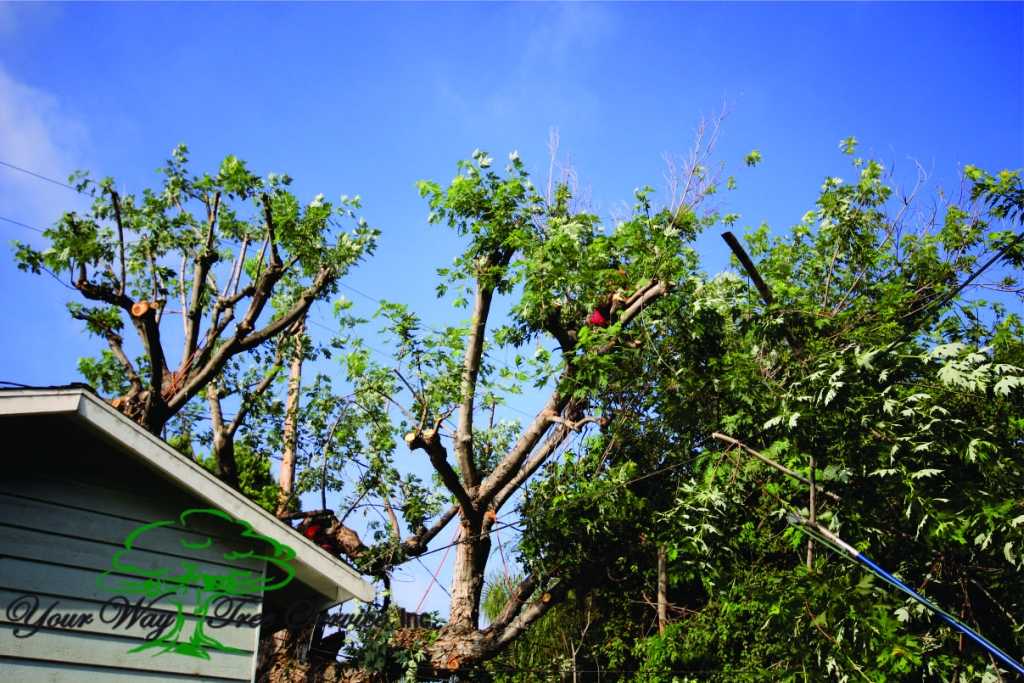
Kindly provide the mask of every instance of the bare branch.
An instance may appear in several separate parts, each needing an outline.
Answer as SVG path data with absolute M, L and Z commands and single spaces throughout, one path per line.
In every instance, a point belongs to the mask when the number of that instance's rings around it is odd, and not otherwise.
M 601 427 L 606 427 L 608 424 L 608 418 L 598 417 L 592 415 L 580 420 L 574 422 L 558 417 L 558 415 L 547 416 L 549 422 L 555 422 L 566 427 L 572 431 L 579 432 L 584 425 L 592 423 L 596 424 Z
M 332 509 L 322 509 L 318 510 L 306 511 L 287 511 L 275 516 L 282 521 L 292 521 L 296 519 L 305 519 L 315 517 L 327 517 L 335 515 Z
M 188 321 L 185 314 L 188 309 L 187 302 L 187 290 L 185 280 L 185 269 L 187 265 L 187 256 L 183 254 L 181 265 L 179 271 L 179 293 L 181 306 L 183 329 L 183 333 L 187 335 L 188 327 Z
M 112 199 L 118 231 L 119 248 L 120 270 L 120 278 L 117 285 L 117 293 L 124 296 L 126 284 L 126 265 L 124 249 L 125 244 L 124 239 L 122 214 L 119 199 L 119 195 L 112 186 L 109 190 Z
M 249 236 L 245 235 L 237 258 L 233 267 L 232 275 L 229 279 L 224 295 L 226 296 L 229 290 L 233 297 L 237 292 L 244 266 L 245 261 L 245 257 L 249 243 Z
M 502 460 L 481 485 L 476 495 L 476 499 L 483 509 L 514 478 L 528 457 L 549 427 L 548 415 L 553 414 L 559 415 L 571 399 L 569 395 L 562 395 L 556 387 L 545 405 L 522 435 L 516 445 Z M 559 385 L 570 375 L 570 366 L 566 365 Z
M 533 602 L 509 623 L 498 632 L 494 640 L 495 646 L 499 649 L 511 642 L 564 598 L 571 586 L 569 581 L 563 579 L 545 593 L 540 599 Z M 529 586 L 531 594 L 536 584 Z M 520 600 L 524 600 L 523 596 L 513 595 Z M 492 624 L 488 631 L 496 625 Z M 525 598 L 529 597 L 528 593 Z
M 770 459 L 733 438 L 715 431 L 712 435 L 713 438 L 735 445 L 752 455 L 759 460 L 772 467 L 782 472 L 788 476 L 809 486 L 814 485 L 816 490 L 831 498 L 836 501 L 841 501 L 841 498 L 835 494 L 824 490 L 820 485 L 816 485 L 809 479 L 801 475 Z
M 472 492 L 479 486 L 479 475 L 474 458 L 473 417 L 477 381 L 480 368 L 487 322 L 493 295 L 493 285 L 483 280 L 491 275 L 487 272 L 490 268 L 505 266 L 511 257 L 511 250 L 499 250 L 489 255 L 483 272 L 478 275 L 476 283 L 476 294 L 470 332 L 466 347 L 461 384 L 461 403 L 455 441 L 455 454 L 465 486 Z
M 263 193 L 261 197 L 268 234 L 268 241 L 271 252 L 271 259 L 270 266 L 273 268 L 281 268 L 283 265 L 277 248 L 274 222 L 272 209 L 269 194 Z
M 502 630 L 521 612 L 532 596 L 539 582 L 539 578 L 532 574 L 520 582 L 518 586 L 511 590 L 509 597 L 506 603 L 484 631 L 485 634 Z
M 494 498 L 492 505 L 495 510 L 499 510 L 508 499 L 539 469 L 565 440 L 569 432 L 564 425 L 559 425 L 535 452 L 525 464 Z
M 473 514 L 475 510 L 472 500 L 460 481 L 457 474 L 447 460 L 447 452 L 440 440 L 437 430 L 424 430 L 418 429 L 405 435 L 405 440 L 411 452 L 421 448 L 426 451 L 432 464 L 448 490 L 454 495 L 463 507 L 464 514 Z
M 242 339 L 239 343 L 241 350 L 248 350 L 257 346 L 276 334 L 295 323 L 300 317 L 304 317 L 309 307 L 322 290 L 330 284 L 336 277 L 336 272 L 334 268 L 324 265 L 320 269 L 310 286 L 299 295 L 298 300 L 291 308 L 276 320 L 259 330 Z M 269 298 L 273 284 L 268 282 L 265 288 L 268 296 L 262 296 L 264 285 L 263 281 L 257 286 L 253 304 L 258 296 L 261 300 L 258 305 L 252 305 L 239 325 L 239 330 L 250 330 Z
M 211 424 L 212 431 L 216 434 L 225 432 L 219 392 L 219 389 L 215 383 L 211 382 L 206 389 L 207 398 L 210 410 Z
M 200 253 L 196 256 L 192 281 L 192 291 L 190 303 L 186 316 L 185 340 L 181 366 L 178 371 L 182 373 L 187 371 L 196 351 L 199 334 L 199 328 L 203 312 L 201 304 L 204 289 L 210 269 L 219 258 L 217 252 L 213 248 L 215 232 L 215 226 L 220 197 L 220 190 L 214 194 L 213 207 L 208 207 L 208 226 L 204 244 Z
M 298 300 L 288 311 L 262 329 L 245 336 L 252 328 L 269 299 L 275 285 L 280 278 L 280 269 L 268 268 L 256 286 L 246 315 L 239 323 L 233 336 L 213 352 L 213 344 L 208 344 L 196 363 L 197 369 L 190 373 L 187 381 L 182 387 L 168 402 L 169 409 L 175 410 L 192 398 L 210 379 L 220 372 L 229 359 L 240 352 L 252 349 L 290 326 L 305 315 L 316 296 L 336 277 L 336 270 L 323 265 L 311 285 L 299 295 Z
M 411 556 L 417 556 L 422 554 L 427 551 L 427 544 L 455 518 L 462 509 L 460 505 L 455 505 L 450 508 L 433 524 L 429 530 L 422 529 L 422 533 L 418 533 L 414 536 L 405 539 L 402 543 L 403 549 Z
M 738 259 L 746 272 L 753 282 L 766 305 L 770 306 L 774 304 L 774 298 L 770 290 L 759 274 L 755 266 L 740 243 L 732 233 L 727 231 L 721 235 Z M 793 333 L 788 325 L 784 325 L 783 330 L 786 336 L 787 340 L 795 355 L 799 358 L 803 356 L 802 350 Z
M 400 526 L 387 494 L 382 491 L 382 497 L 385 509 L 391 524 L 391 527 L 396 541 L 401 541 L 401 531 Z

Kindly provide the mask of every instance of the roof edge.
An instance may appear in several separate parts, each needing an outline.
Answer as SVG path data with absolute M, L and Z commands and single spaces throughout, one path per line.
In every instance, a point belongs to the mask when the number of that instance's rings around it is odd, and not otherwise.
M 36 414 L 66 414 L 103 435 L 127 454 L 201 500 L 251 524 L 254 531 L 294 549 L 299 563 L 296 567 L 296 578 L 339 603 L 354 598 L 371 603 L 376 595 L 375 589 L 349 566 L 320 548 L 313 545 L 299 533 L 233 489 L 116 410 L 87 387 L 79 385 L 63 387 L 0 389 L 0 417 Z

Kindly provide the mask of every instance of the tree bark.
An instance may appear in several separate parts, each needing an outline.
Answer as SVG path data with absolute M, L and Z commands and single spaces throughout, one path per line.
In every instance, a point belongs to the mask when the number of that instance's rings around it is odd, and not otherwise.
M 233 488 L 238 489 L 238 479 L 237 464 L 235 456 L 233 432 L 224 426 L 218 387 L 214 383 L 206 388 L 210 410 L 213 439 L 213 446 L 218 478 Z
M 295 332 L 295 345 L 290 367 L 285 419 L 283 433 L 283 442 L 282 461 L 279 480 L 281 489 L 279 503 L 278 514 L 282 513 L 292 500 L 294 488 L 297 436 L 297 420 L 303 360 L 302 337 L 305 328 L 304 324 L 299 326 Z
M 490 532 L 493 525 L 493 516 L 474 514 L 467 515 L 464 510 L 458 542 L 452 582 L 449 625 L 456 630 L 476 631 L 479 627 L 479 612 L 480 598 L 484 583 L 484 569 L 491 549 Z
M 657 556 L 658 560 L 657 581 L 657 603 L 659 627 L 659 633 L 664 633 L 665 627 L 667 623 L 667 554 L 665 545 L 663 544 L 658 546 Z

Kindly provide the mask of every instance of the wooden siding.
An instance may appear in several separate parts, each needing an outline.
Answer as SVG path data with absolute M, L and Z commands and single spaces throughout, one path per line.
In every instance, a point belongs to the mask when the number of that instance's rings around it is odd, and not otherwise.
M 225 606 L 207 623 L 206 633 L 239 652 L 210 649 L 210 660 L 170 653 L 153 656 L 158 648 L 132 653 L 156 627 L 151 619 L 175 617 L 175 608 L 165 600 L 155 603 L 146 624 L 117 622 L 125 603 L 136 604 L 141 595 L 106 591 L 96 583 L 132 531 L 152 522 L 177 519 L 184 510 L 209 508 L 64 418 L 50 417 L 1 418 L 3 477 L 0 481 L 0 681 L 13 683 L 43 681 L 107 682 L 138 681 L 251 681 L 259 629 L 249 625 L 224 624 Z M 172 531 L 157 528 L 140 535 L 131 555 L 142 568 L 178 567 L 183 559 L 192 560 L 196 553 L 183 548 Z M 53 604 L 53 613 L 87 615 L 92 619 L 76 628 L 45 627 L 25 638 L 36 623 L 23 624 L 25 613 L 35 604 L 35 619 Z M 198 541 L 209 535 L 225 550 L 245 548 L 226 538 L 227 529 L 199 526 Z M 262 573 L 263 562 L 249 559 L 230 564 Z M 260 604 L 252 600 L 238 610 L 249 615 L 260 613 Z M 194 609 L 195 592 L 183 596 L 186 616 Z M 198 569 L 221 574 L 224 567 L 198 562 Z M 188 615 L 183 633 L 187 639 L 198 620 Z

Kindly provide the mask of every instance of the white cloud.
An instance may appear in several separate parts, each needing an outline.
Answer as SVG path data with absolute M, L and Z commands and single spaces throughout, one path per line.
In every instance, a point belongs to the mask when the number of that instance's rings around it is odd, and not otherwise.
M 88 133 L 86 126 L 66 110 L 57 97 L 17 81 L 0 63 L 0 161 L 64 183 L 72 171 L 82 167 L 84 151 L 87 145 Z M 6 218 L 42 228 L 49 226 L 65 209 L 83 207 L 84 201 L 69 190 L 5 166 L 0 166 L 0 205 Z
M 577 71 L 577 64 L 585 63 L 588 52 L 598 47 L 608 36 L 614 27 L 613 17 L 606 8 L 595 4 L 559 3 L 543 8 L 547 10 L 531 16 L 530 23 L 534 26 L 525 37 L 524 67 L 531 70 L 538 68 Z
M 46 27 L 59 18 L 63 16 L 63 8 L 56 3 L 34 2 L 0 2 L 0 38 L 4 38 L 8 48 L 14 47 L 15 41 L 29 39 L 33 30 Z
M 489 129 L 507 130 L 510 125 L 539 122 L 542 130 L 561 121 L 587 122 L 598 106 L 599 96 L 581 76 L 596 53 L 614 35 L 616 28 L 613 15 L 605 8 L 596 4 L 558 3 L 553 5 L 528 3 L 501 6 L 502 10 L 495 22 L 501 29 L 488 25 L 487 29 L 496 31 L 495 48 L 489 55 L 501 54 L 492 71 L 482 74 L 470 70 L 475 78 L 468 78 L 461 62 L 447 64 L 447 71 L 437 74 L 439 101 L 478 135 Z

